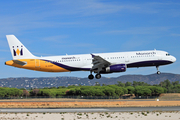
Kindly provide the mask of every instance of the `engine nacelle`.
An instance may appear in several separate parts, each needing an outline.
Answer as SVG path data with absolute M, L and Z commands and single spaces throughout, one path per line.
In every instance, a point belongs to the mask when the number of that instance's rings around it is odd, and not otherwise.
M 125 72 L 126 70 L 126 64 L 115 64 L 117 65 L 112 65 L 106 68 L 106 72 L 108 73 L 117 72 Z

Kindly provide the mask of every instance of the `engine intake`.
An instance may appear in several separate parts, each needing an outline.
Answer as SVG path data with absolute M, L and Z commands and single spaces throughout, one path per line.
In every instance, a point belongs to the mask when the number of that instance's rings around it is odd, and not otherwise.
M 126 64 L 115 64 L 117 65 L 112 65 L 106 68 L 106 72 L 108 73 L 117 72 L 125 72 L 126 70 Z

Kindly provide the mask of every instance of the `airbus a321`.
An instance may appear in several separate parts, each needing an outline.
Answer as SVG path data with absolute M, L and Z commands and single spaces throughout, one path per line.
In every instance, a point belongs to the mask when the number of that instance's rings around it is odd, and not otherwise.
M 102 53 L 85 54 L 75 55 L 54 56 L 42 57 L 38 57 L 33 55 L 14 35 L 6 35 L 7 39 L 13 59 L 5 62 L 5 65 L 13 66 L 15 67 L 33 70 L 37 71 L 50 72 L 61 72 L 82 71 L 90 71 L 90 75 L 88 76 L 89 80 L 94 78 L 93 72 L 97 74 L 95 75 L 96 79 L 101 79 L 101 74 L 105 74 L 117 72 L 125 72 L 127 68 L 156 66 L 157 70 L 157 74 L 160 74 L 160 71 L 158 70 L 159 66 L 170 64 L 176 61 L 176 57 L 172 56 L 167 52 L 158 50 L 140 51 L 124 52 Z

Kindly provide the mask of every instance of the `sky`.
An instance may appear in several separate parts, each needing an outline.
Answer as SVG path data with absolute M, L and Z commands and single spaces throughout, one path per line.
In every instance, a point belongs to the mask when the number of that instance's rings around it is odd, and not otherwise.
M 4 63 L 12 58 L 8 44 L 5 36 L 12 34 L 16 36 L 35 56 L 63 55 L 99 53 L 149 50 L 154 50 L 154 49 L 166 51 L 176 57 L 177 61 L 172 64 L 160 67 L 159 70 L 163 73 L 170 73 L 179 74 L 180 68 L 180 25 L 180 0 L 153 0 L 149 1 L 141 0 L 130 0 L 126 1 L 122 0 L 69 0 L 31 0 L 27 1 L 23 0 L 8 0 L 4 1 L 0 1 L 0 78 L 19 77 L 55 77 L 59 76 L 80 77 L 85 78 L 91 73 L 87 72 L 73 72 L 51 73 L 34 71 L 7 66 Z M 140 74 L 147 75 L 156 73 L 156 67 L 147 67 L 145 68 L 129 68 L 126 72 L 103 75 L 105 77 L 114 77 L 131 74 L 138 75 Z

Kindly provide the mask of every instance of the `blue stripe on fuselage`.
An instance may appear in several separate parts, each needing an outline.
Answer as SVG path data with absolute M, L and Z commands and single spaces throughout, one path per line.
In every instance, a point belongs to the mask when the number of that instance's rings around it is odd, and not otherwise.
M 45 60 L 43 61 L 51 62 L 53 64 L 68 70 L 71 71 L 90 71 L 90 68 L 83 68 L 71 67 L 57 62 L 54 62 L 49 60 Z
M 162 60 L 154 60 L 150 61 L 144 61 L 138 62 L 127 64 L 128 69 L 129 68 L 134 67 L 140 67 L 153 66 L 158 66 L 165 65 L 173 63 L 172 61 Z

